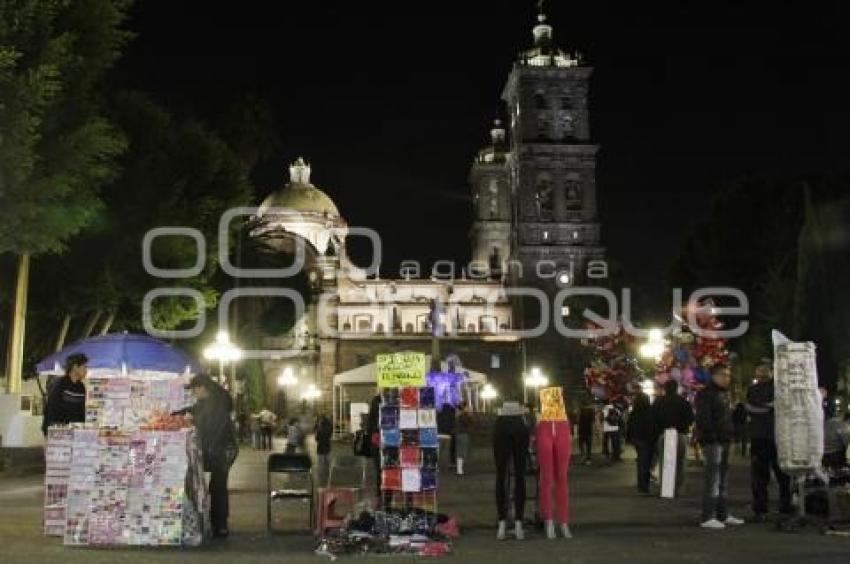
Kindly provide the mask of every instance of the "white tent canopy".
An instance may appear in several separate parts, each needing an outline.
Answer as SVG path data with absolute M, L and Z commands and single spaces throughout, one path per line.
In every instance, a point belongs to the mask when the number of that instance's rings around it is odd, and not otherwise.
M 345 424 L 347 417 L 345 412 L 346 386 L 352 386 L 365 385 L 376 386 L 377 378 L 376 363 L 371 363 L 336 374 L 333 378 L 333 415 L 335 432 L 341 432 L 340 426 Z M 460 372 L 466 376 L 467 380 L 462 387 L 462 396 L 467 400 L 474 410 L 478 410 L 481 402 L 480 395 L 481 388 L 488 382 L 486 374 L 461 367 Z M 441 370 L 447 371 L 448 365 L 444 360 L 441 364 Z M 431 363 L 431 355 L 426 355 L 426 363 L 429 367 Z

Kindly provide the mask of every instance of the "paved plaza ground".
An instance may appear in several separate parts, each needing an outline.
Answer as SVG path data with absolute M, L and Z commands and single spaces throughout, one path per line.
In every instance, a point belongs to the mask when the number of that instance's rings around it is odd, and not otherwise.
M 459 516 L 463 536 L 455 542 L 455 552 L 445 562 L 534 563 L 568 562 L 573 563 L 653 562 L 726 564 L 730 563 L 791 562 L 821 563 L 850 562 L 850 538 L 823 536 L 816 529 L 793 533 L 777 532 L 772 524 L 750 524 L 729 531 L 709 532 L 697 528 L 701 468 L 693 464 L 689 469 L 689 486 L 683 499 L 675 501 L 637 495 L 634 486 L 634 463 L 631 459 L 610 467 L 599 457 L 593 466 L 574 465 L 570 473 L 574 540 L 547 541 L 536 530 L 524 541 L 495 541 L 494 473 L 489 451 L 483 445 L 475 451 L 466 476 L 460 478 L 445 472 L 442 476 L 440 497 L 441 511 Z M 265 454 L 244 446 L 231 479 L 231 538 L 193 549 L 99 549 L 63 547 L 60 539 L 41 536 L 42 477 L 36 476 L 0 479 L 0 563 L 60 562 L 65 563 L 218 562 L 245 564 L 252 562 L 322 562 L 328 559 L 313 554 L 314 540 L 305 529 L 307 508 L 295 502 L 282 512 L 277 534 L 265 533 Z M 731 486 L 731 511 L 741 517 L 748 515 L 749 482 L 746 462 L 737 458 L 733 468 Z M 388 561 L 388 557 L 350 557 L 345 559 L 359 562 Z M 413 557 L 389 557 L 410 562 Z M 348 450 L 347 445 L 338 445 L 340 452 Z

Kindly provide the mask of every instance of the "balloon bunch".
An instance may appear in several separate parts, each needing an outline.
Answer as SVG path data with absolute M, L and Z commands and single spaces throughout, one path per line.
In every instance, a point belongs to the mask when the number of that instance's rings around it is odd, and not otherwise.
M 714 313 L 714 302 L 709 299 L 701 302 L 688 304 L 680 313 L 674 313 L 679 328 L 669 336 L 668 346 L 658 361 L 656 368 L 656 380 L 660 385 L 671 379 L 676 380 L 688 392 L 698 391 L 708 383 L 711 369 L 718 365 L 728 365 L 730 353 L 727 349 L 727 340 L 711 334 L 723 328 L 723 323 L 718 320 Z M 697 323 L 694 328 L 688 325 L 689 320 Z
M 603 332 L 600 327 L 593 325 L 586 326 L 595 335 L 581 341 L 582 345 L 590 349 L 591 359 L 584 373 L 587 388 L 596 399 L 614 401 L 627 397 L 639 389 L 642 372 L 634 355 L 636 340 L 624 330 L 622 324 L 618 323 L 614 331 Z

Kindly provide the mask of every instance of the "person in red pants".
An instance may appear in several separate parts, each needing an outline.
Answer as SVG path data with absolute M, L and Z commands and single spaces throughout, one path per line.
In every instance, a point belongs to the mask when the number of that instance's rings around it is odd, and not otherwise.
M 570 463 L 572 439 L 570 424 L 566 417 L 560 388 L 549 388 L 541 391 L 542 408 L 541 419 L 537 425 L 535 435 L 539 469 L 539 495 L 540 511 L 546 526 L 546 534 L 549 539 L 556 539 L 555 518 L 559 526 L 563 538 L 572 538 L 569 523 L 569 496 L 568 473 Z M 553 511 L 553 492 L 555 506 Z

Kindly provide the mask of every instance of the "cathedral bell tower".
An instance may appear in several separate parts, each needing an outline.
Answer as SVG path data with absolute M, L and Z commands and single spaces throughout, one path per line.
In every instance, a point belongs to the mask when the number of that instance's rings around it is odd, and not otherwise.
M 511 253 L 511 200 L 510 171 L 508 167 L 508 148 L 505 130 L 500 120 L 496 119 L 491 130 L 491 144 L 480 151 L 472 166 L 470 174 L 474 211 L 474 219 L 470 234 L 472 245 L 472 260 L 479 265 L 486 264 L 491 278 L 500 278 L 503 272 L 503 268 Z
M 559 48 L 541 6 L 537 24 L 533 28 L 533 47 L 521 52 L 513 66 L 502 94 L 510 124 L 510 148 L 506 159 L 512 194 L 511 250 L 509 280 L 512 286 L 541 290 L 547 297 L 548 322 L 541 336 L 523 340 L 523 364 L 526 370 L 538 366 L 554 385 L 567 385 L 567 394 L 577 398 L 583 389 L 583 366 L 578 343 L 558 333 L 554 322 L 557 316 L 572 327 L 578 318 L 570 315 L 570 303 L 556 304 L 554 298 L 565 287 L 592 283 L 584 277 L 590 261 L 604 258 L 597 215 L 595 169 L 598 146 L 592 142 L 589 123 L 588 90 L 592 68 L 584 64 L 578 54 L 568 53 Z M 536 328 L 544 320 L 539 300 L 526 297 L 514 297 L 515 313 L 523 329 Z
M 548 292 L 579 281 L 588 261 L 603 257 L 596 205 L 595 159 L 598 146 L 591 141 L 588 110 L 588 89 L 592 68 L 583 64 L 579 56 L 561 51 L 554 41 L 552 28 L 541 11 L 533 30 L 534 46 L 522 53 L 514 64 L 502 94 L 510 120 L 511 144 L 509 162 L 514 201 L 514 241 L 511 258 L 523 266 L 515 279 L 517 283 L 539 286 Z

